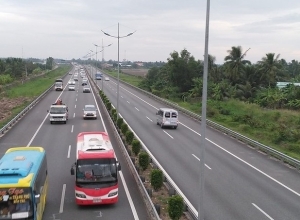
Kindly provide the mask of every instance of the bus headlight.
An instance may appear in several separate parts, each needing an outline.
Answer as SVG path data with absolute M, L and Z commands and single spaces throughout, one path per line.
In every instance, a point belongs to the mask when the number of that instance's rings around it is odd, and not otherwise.
M 116 192 L 112 192 L 108 194 L 108 197 L 112 197 L 117 195 L 118 193 L 118 191 L 114 191 Z
M 85 198 L 87 197 L 83 194 L 77 193 L 75 193 L 76 197 L 81 198 Z

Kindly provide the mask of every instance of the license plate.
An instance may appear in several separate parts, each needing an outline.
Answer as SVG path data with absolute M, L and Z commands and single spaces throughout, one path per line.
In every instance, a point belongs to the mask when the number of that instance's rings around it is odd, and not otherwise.
M 93 203 L 101 203 L 102 201 L 102 200 L 98 198 L 94 198 L 93 201 Z

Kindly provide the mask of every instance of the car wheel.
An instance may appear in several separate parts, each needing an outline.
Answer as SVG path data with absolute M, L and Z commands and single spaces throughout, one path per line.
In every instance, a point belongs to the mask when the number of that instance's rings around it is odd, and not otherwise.
M 177 126 L 174 126 L 174 129 L 177 129 Z
M 159 125 L 158 120 L 156 124 Z
M 52 120 L 51 122 L 50 120 L 50 124 L 53 124 Z
M 64 121 L 64 125 L 65 124 L 68 122 Z

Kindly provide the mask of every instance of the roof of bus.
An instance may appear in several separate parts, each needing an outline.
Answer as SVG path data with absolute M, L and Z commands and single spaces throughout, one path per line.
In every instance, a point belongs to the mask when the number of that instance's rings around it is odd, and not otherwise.
M 104 151 L 98 152 L 100 151 L 94 152 L 96 151 L 80 151 L 79 149 L 78 154 L 77 160 L 78 159 L 88 159 L 105 158 L 115 158 L 115 154 L 113 150 Z
M 39 169 L 45 155 L 45 150 L 41 147 L 15 147 L 7 150 L 3 157 L 0 160 L 0 187 L 20 186 L 21 187 L 29 187 L 32 183 Z
M 78 134 L 77 139 L 77 159 L 81 158 L 82 157 L 87 158 L 85 157 L 98 158 L 103 158 L 104 156 L 110 158 L 112 157 L 111 154 L 114 156 L 114 151 L 111 143 L 107 133 L 105 132 L 83 132 Z

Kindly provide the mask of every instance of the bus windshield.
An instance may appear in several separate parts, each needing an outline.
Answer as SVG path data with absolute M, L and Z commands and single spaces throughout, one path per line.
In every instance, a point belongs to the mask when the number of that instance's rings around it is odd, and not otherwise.
M 1 188 L 0 191 L 0 220 L 5 219 L 27 219 L 33 215 L 33 207 L 32 200 L 33 202 L 31 195 L 32 195 L 31 190 L 30 188 L 15 188 L 11 187 L 13 188 Z
M 113 158 L 103 158 L 99 159 L 85 159 L 79 160 L 77 161 L 76 176 L 76 181 L 79 183 L 108 183 L 117 182 L 117 167 L 116 160 Z

